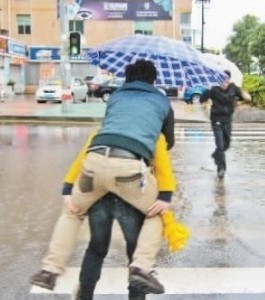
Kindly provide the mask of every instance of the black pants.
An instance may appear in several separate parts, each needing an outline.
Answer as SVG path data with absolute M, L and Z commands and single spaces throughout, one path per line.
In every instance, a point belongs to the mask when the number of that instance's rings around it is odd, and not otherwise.
M 89 213 L 89 222 L 91 234 L 91 238 L 82 263 L 80 277 L 79 276 L 80 286 L 80 293 L 79 300 L 92 300 L 96 284 L 100 277 L 103 261 L 107 254 L 109 248 L 111 237 L 112 227 L 114 219 L 117 219 L 121 227 L 126 243 L 126 252 L 130 263 L 136 246 L 138 237 L 145 217 L 142 213 L 113 194 L 108 194 L 90 208 Z M 135 290 L 129 287 L 129 297 L 134 297 L 143 295 L 143 293 L 137 290 Z
M 220 122 L 212 121 L 212 129 L 214 134 L 215 140 L 216 148 L 212 155 L 217 166 L 217 171 L 222 170 L 220 169 L 226 170 L 226 162 L 225 151 L 230 147 L 231 137 L 232 125 L 231 120 L 228 120 Z

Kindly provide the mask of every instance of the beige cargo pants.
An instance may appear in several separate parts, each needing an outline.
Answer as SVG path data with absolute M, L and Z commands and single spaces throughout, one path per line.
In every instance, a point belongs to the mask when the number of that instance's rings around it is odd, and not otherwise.
M 60 274 L 64 272 L 67 261 L 72 253 L 80 226 L 84 215 L 91 206 L 104 195 L 110 191 L 116 194 L 135 207 L 145 213 L 147 212 L 147 208 L 156 200 L 157 194 L 156 180 L 150 172 L 150 168 L 146 168 L 141 161 L 128 159 L 107 158 L 101 155 L 90 152 L 88 157 L 92 158 L 91 163 L 87 158 L 84 163 L 84 172 L 76 182 L 74 187 L 73 194 L 74 204 L 81 208 L 77 214 L 72 212 L 65 206 L 57 222 L 50 242 L 48 252 L 42 261 L 43 265 L 41 269 Z M 160 247 L 162 231 L 161 217 L 157 216 L 153 218 L 146 218 L 139 236 L 136 250 L 134 254 L 132 265 L 145 269 L 146 271 L 150 271 L 155 263 L 157 253 Z M 98 173 L 103 172 L 103 183 L 100 183 L 100 176 L 96 175 L 97 165 L 103 169 Z M 141 183 L 143 172 L 146 180 L 145 187 L 141 189 Z M 86 166 L 93 166 L 93 169 L 90 168 L 86 169 Z M 96 190 L 97 186 L 99 190 Z
M 109 157 L 90 151 L 83 163 L 83 169 L 79 179 L 75 182 L 72 195 L 73 204 L 79 208 L 78 214 L 82 215 L 97 201 L 103 196 L 109 192 L 113 193 L 120 197 L 133 206 L 146 214 L 148 209 L 155 201 L 158 195 L 156 180 L 149 167 L 141 160 Z M 133 257 L 133 261 L 131 265 L 136 266 L 149 271 L 153 268 L 160 245 L 162 236 L 162 224 L 160 216 L 156 216 L 152 218 L 146 218 L 139 236 L 137 247 Z

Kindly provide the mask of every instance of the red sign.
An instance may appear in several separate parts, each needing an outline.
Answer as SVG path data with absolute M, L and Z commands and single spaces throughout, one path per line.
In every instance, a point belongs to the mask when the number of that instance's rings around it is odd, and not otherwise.
M 26 61 L 26 59 L 22 57 L 12 57 L 11 62 L 11 64 L 16 65 L 24 65 Z
M 71 90 L 63 90 L 61 99 L 63 100 L 61 101 L 72 101 L 72 97 Z
M 5 38 L 0 36 L 0 53 L 7 53 L 7 39 Z

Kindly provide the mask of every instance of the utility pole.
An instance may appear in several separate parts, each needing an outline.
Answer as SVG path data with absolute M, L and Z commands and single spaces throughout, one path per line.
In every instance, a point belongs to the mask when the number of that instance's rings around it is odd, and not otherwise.
M 60 6 L 59 10 L 60 22 L 61 45 L 60 54 L 60 62 L 61 72 L 62 88 L 63 92 L 62 97 L 62 112 L 71 112 L 72 101 L 71 88 L 70 90 L 71 84 L 71 67 L 69 55 L 69 23 L 67 11 L 67 0 L 60 0 L 59 4 Z
M 196 0 L 196 2 L 201 2 L 201 52 L 204 53 L 204 29 L 205 21 L 204 10 L 205 8 L 204 3 L 206 2 L 210 3 L 211 0 Z

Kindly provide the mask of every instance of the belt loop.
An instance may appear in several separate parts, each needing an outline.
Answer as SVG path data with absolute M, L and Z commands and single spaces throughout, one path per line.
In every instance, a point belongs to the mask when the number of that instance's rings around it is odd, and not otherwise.
M 105 156 L 109 157 L 110 152 L 111 148 L 112 147 L 106 147 L 106 149 Z

